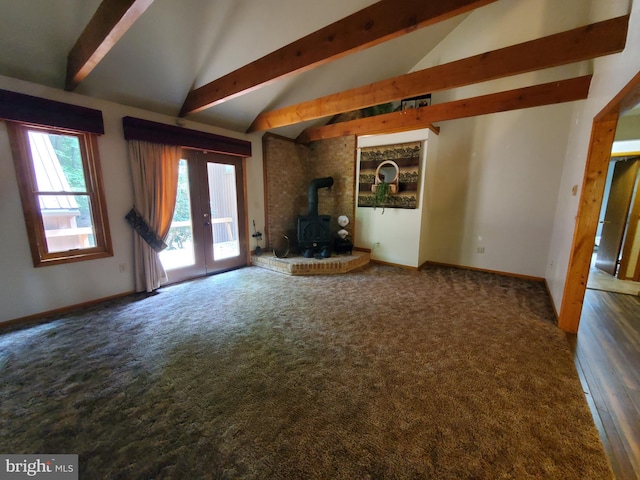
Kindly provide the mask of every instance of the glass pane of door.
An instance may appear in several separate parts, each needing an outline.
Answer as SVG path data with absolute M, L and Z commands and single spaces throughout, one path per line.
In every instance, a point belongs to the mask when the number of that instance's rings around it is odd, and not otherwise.
M 192 213 L 190 197 L 190 186 L 187 161 L 183 159 L 179 164 L 178 188 L 176 200 L 176 204 L 170 229 L 166 240 L 167 248 L 158 254 L 165 270 L 172 270 L 189 266 L 194 265 L 195 261 L 194 248 L 194 242 L 192 222 Z
M 232 165 L 219 163 L 207 162 L 207 172 L 211 220 L 210 224 L 213 243 L 213 260 L 217 261 L 240 256 L 240 247 L 238 227 L 238 213 L 236 183 L 236 168 Z

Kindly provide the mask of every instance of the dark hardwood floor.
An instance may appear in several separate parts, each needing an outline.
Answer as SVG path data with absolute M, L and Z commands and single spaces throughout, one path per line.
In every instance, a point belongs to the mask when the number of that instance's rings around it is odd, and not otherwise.
M 617 480 L 640 479 L 640 297 L 589 289 L 586 292 L 578 335 L 566 335 L 573 350 L 576 365 L 597 427 Z

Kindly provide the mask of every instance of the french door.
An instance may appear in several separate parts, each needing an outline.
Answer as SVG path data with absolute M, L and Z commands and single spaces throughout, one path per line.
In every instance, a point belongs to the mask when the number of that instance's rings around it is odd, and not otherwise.
M 171 283 L 205 275 L 229 270 L 247 265 L 247 224 L 245 210 L 245 201 L 243 158 L 213 153 L 184 149 L 180 164 L 177 199 L 172 224 L 166 241 L 168 248 L 163 251 L 159 255 Z

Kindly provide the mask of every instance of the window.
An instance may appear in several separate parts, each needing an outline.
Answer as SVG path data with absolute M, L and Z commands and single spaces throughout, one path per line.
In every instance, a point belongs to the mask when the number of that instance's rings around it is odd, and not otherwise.
M 11 122 L 7 122 L 24 214 L 34 265 L 35 267 L 113 256 L 109 230 L 99 162 L 96 135 L 55 128 L 34 126 Z

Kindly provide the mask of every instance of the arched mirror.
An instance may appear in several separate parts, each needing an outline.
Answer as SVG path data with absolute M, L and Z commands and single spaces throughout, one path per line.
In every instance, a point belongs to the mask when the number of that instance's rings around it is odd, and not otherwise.
M 375 192 L 378 184 L 382 183 L 386 183 L 390 184 L 390 193 L 394 194 L 398 192 L 399 176 L 399 167 L 397 163 L 391 160 L 385 160 L 379 164 L 376 170 L 374 184 L 372 187 L 372 192 Z

